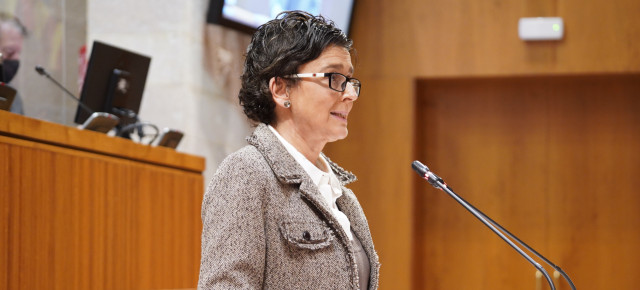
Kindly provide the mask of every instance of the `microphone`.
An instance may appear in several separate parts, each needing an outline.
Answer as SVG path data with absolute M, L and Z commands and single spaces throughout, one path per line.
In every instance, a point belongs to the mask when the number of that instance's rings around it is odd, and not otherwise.
M 416 160 L 412 162 L 412 167 L 419 175 L 425 179 L 432 185 L 438 189 L 443 190 L 488 227 L 508 244 L 544 275 L 552 290 L 555 290 L 555 286 L 546 270 L 538 263 L 530 257 L 521 249 L 505 236 L 505 234 L 509 236 L 536 256 L 544 261 L 562 275 L 569 284 L 573 290 L 576 290 L 575 286 L 567 274 L 558 266 L 554 264 L 504 228 L 485 214 L 463 199 L 453 192 L 450 187 L 446 185 L 442 179 L 430 171 L 427 166 Z M 496 227 L 500 229 L 499 231 Z
M 51 77 L 43 67 L 38 65 L 34 68 L 40 75 L 44 76 L 54 83 L 58 87 L 64 91 L 67 95 L 80 105 L 80 107 L 91 115 L 79 128 L 84 129 L 105 133 L 110 131 L 113 127 L 117 125 L 119 121 L 118 117 L 112 114 L 103 112 L 95 112 L 87 106 L 78 98 L 52 77 Z
M 434 187 L 439 189 L 437 182 L 440 182 L 446 186 L 442 178 L 432 173 L 427 166 L 416 160 L 412 162 L 412 167 L 417 173 L 428 181 Z
M 412 162 L 412 167 L 418 174 L 424 178 L 427 174 L 428 171 L 429 173 L 429 168 L 425 165 L 423 164 L 419 161 L 416 160 Z

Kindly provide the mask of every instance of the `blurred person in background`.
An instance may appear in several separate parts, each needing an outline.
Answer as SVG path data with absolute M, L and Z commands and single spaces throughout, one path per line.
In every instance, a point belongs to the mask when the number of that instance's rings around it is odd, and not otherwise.
M 0 12 L 0 52 L 2 55 L 2 72 L 0 75 L 1 79 L 0 81 L 10 85 L 19 68 L 20 60 L 20 55 L 22 51 L 24 39 L 27 34 L 27 29 L 18 18 L 11 14 L 3 12 Z M 10 109 L 11 112 L 24 115 L 23 105 L 21 97 L 17 92 Z

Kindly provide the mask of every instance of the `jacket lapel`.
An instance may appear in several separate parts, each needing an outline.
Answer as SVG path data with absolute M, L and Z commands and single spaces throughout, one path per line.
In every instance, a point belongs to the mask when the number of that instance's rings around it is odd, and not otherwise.
M 279 181 L 284 184 L 300 184 L 299 189 L 302 197 L 308 200 L 323 216 L 328 223 L 338 234 L 341 240 L 350 247 L 349 239 L 337 220 L 333 215 L 329 207 L 316 186 L 308 175 L 304 170 L 290 154 L 269 128 L 264 124 L 259 124 L 254 131 L 252 135 L 247 138 L 248 143 L 256 147 L 260 153 L 264 156 Z M 338 173 L 334 167 L 340 168 L 327 159 L 332 168 L 338 177 L 342 184 L 355 180 L 355 176 L 341 169 Z
M 257 126 L 252 135 L 247 138 L 248 143 L 256 147 L 259 152 L 264 156 L 279 181 L 284 184 L 300 184 L 299 189 L 302 197 L 308 200 L 323 216 L 329 225 L 338 235 L 338 240 L 352 253 L 353 248 L 347 235 L 331 212 L 318 189 L 306 172 L 288 152 L 267 126 L 261 123 Z M 361 208 L 353 192 L 344 186 L 357 180 L 356 176 L 340 167 L 323 154 L 342 186 L 343 194 L 336 202 L 341 211 L 347 216 L 350 221 L 352 229 L 359 239 L 370 260 L 371 266 L 371 277 L 377 277 L 379 269 L 379 260 L 374 248 L 367 221 Z M 351 255 L 352 264 L 356 264 L 355 257 Z M 377 279 L 374 279 L 375 285 L 377 285 Z
M 247 142 L 257 148 L 260 153 L 264 156 L 274 173 L 281 183 L 288 184 L 292 184 L 301 183 L 306 174 L 303 169 L 299 166 L 295 160 L 286 150 L 277 138 L 266 125 L 261 123 L 256 128 L 251 136 L 247 137 Z

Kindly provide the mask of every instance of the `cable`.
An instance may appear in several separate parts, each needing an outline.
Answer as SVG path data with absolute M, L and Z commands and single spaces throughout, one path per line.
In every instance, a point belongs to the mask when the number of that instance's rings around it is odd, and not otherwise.
M 119 130 L 117 134 L 118 137 L 122 137 L 127 133 L 133 132 L 135 129 L 140 139 L 140 143 L 142 143 L 142 138 L 143 138 L 148 135 L 153 135 L 153 138 L 149 141 L 147 145 L 151 145 L 157 138 L 159 136 L 160 132 L 159 128 L 155 125 L 151 123 L 145 122 L 138 122 L 127 125 Z M 153 128 L 155 132 L 154 134 L 145 134 L 142 128 L 144 127 L 147 126 Z

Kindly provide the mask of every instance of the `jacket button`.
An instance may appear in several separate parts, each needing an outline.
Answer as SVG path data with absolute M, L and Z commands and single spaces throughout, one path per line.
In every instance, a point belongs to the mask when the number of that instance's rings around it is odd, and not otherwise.
M 308 241 L 311 240 L 311 236 L 309 232 L 308 231 L 304 231 L 303 234 L 303 238 Z

